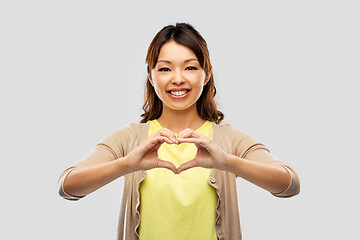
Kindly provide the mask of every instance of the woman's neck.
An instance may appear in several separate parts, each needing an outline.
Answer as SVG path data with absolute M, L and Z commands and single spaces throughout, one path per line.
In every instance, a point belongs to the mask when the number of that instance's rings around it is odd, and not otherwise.
M 202 126 L 205 122 L 199 115 L 196 108 L 196 104 L 194 104 L 194 106 L 188 109 L 184 110 L 175 110 L 165 107 L 163 108 L 162 115 L 157 119 L 161 126 L 170 130 L 174 132 L 175 133 L 179 133 L 185 129 L 188 128 L 195 130 L 196 130 Z

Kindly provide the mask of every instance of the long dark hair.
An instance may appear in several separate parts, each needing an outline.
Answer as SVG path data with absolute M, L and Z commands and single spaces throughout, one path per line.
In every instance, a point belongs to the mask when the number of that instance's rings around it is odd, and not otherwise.
M 221 111 L 217 110 L 217 106 L 214 100 L 216 93 L 212 69 L 210 61 L 209 53 L 206 42 L 197 30 L 192 25 L 185 23 L 177 23 L 176 26 L 172 25 L 165 26 L 162 30 L 157 33 L 149 46 L 146 58 L 147 70 L 148 76 L 146 80 L 145 91 L 144 95 L 145 101 L 142 108 L 144 112 L 141 116 L 142 118 L 141 123 L 145 123 L 150 120 L 156 119 L 160 117 L 162 112 L 162 104 L 149 80 L 149 76 L 152 70 L 155 66 L 157 62 L 161 47 L 167 42 L 171 40 L 192 50 L 198 58 L 200 65 L 205 70 L 206 77 L 210 76 L 209 80 L 203 89 L 203 91 L 196 104 L 198 113 L 202 119 L 211 121 L 219 124 L 224 119 L 224 115 Z

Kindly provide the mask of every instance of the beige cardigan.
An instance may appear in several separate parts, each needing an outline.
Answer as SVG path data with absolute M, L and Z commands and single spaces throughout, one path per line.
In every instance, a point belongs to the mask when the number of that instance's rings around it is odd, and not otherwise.
M 284 166 L 291 175 L 291 182 L 288 188 L 284 192 L 273 195 L 277 197 L 290 197 L 299 193 L 300 189 L 300 184 L 298 176 L 294 170 L 289 166 L 274 158 L 265 147 L 243 132 L 229 124 L 218 125 L 214 124 L 212 141 L 222 148 L 227 153 L 251 160 L 273 164 L 278 164 Z M 149 122 L 138 124 L 133 123 L 114 132 L 98 144 L 94 150 L 86 157 L 74 165 L 64 171 L 61 175 L 59 181 L 59 194 L 66 199 L 71 200 L 77 200 L 81 198 L 69 195 L 63 189 L 63 182 L 69 172 L 75 167 L 91 165 L 113 160 L 125 156 L 134 148 L 147 139 Z M 212 169 L 208 182 L 211 186 L 215 188 L 218 196 L 217 213 L 217 218 L 215 224 L 215 228 L 219 240 L 241 240 L 240 224 L 236 186 L 236 177 L 233 173 Z M 140 222 L 140 214 L 138 210 L 139 204 L 139 185 L 146 176 L 146 171 L 139 171 L 125 175 L 125 181 L 123 195 L 118 224 L 118 239 L 124 239 L 124 234 L 126 240 L 133 240 L 140 239 L 137 232 Z

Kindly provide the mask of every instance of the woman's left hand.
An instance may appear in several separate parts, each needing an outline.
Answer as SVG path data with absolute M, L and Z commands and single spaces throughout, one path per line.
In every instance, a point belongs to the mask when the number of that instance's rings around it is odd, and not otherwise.
M 216 168 L 222 170 L 228 170 L 227 160 L 229 155 L 226 153 L 217 145 L 209 138 L 191 129 L 186 129 L 179 133 L 177 137 L 178 143 L 194 143 L 198 149 L 194 159 L 191 160 L 180 165 L 178 169 L 178 174 L 184 171 L 193 167 Z

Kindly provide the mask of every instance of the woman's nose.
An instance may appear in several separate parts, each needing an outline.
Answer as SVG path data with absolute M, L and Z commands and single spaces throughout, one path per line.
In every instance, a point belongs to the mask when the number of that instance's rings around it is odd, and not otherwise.
M 174 73 L 172 77 L 172 81 L 171 82 L 178 85 L 184 82 L 185 80 L 183 75 L 181 71 L 174 71 Z

